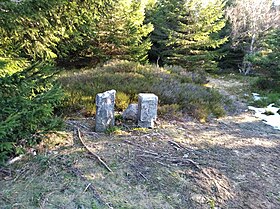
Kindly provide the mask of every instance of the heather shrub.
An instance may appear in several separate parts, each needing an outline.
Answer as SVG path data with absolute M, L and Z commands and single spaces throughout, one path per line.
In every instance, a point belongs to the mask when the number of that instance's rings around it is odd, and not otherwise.
M 130 99 L 129 95 L 125 94 L 127 93 L 121 92 L 117 92 L 116 95 L 116 100 L 115 102 L 117 110 L 118 110 L 122 111 L 126 109 L 130 103 Z
M 114 89 L 117 91 L 116 106 L 116 110 L 122 110 L 126 108 L 129 103 L 137 102 L 137 95 L 140 93 L 150 92 L 158 94 L 160 106 L 169 105 L 175 105 L 176 110 L 191 114 L 195 117 L 205 120 L 210 114 L 218 117 L 224 115 L 223 104 L 223 98 L 218 92 L 195 83 L 192 79 L 193 75 L 188 73 L 183 68 L 174 66 L 166 68 L 161 68 L 151 65 L 142 65 L 138 63 L 125 61 L 119 61 L 115 60 L 107 63 L 102 67 L 91 69 L 85 69 L 81 72 L 71 71 L 64 72 L 59 79 L 66 92 L 69 96 L 65 103 L 66 112 L 69 112 L 69 108 L 74 107 L 75 111 L 89 106 L 93 108 L 94 101 L 96 94 L 107 90 Z M 166 110 L 161 111 L 166 113 Z

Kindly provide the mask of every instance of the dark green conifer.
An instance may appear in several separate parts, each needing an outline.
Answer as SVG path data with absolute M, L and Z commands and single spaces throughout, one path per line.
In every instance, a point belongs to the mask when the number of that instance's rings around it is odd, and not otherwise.
M 224 4 L 222 0 L 216 0 L 209 3 L 205 4 L 200 0 L 159 0 L 154 9 L 150 11 L 148 18 L 154 26 L 154 30 L 151 36 L 151 38 L 153 45 L 150 55 L 153 60 L 159 59 L 162 64 L 175 65 L 180 65 L 186 67 L 190 70 L 198 68 L 203 69 L 211 69 L 215 67 L 215 63 L 212 59 L 216 56 L 214 50 L 226 41 L 226 38 L 220 38 L 218 33 L 225 25 L 225 20 L 223 14 L 223 10 Z

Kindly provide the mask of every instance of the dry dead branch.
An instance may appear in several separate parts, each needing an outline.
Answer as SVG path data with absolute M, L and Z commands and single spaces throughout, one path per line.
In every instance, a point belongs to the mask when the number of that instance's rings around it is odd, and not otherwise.
M 170 143 L 176 150 L 180 149 L 184 148 L 181 146 L 176 142 L 172 141 L 168 141 L 168 143 Z
M 90 149 L 84 142 L 81 136 L 81 132 L 80 132 L 79 128 L 77 128 L 78 136 L 79 139 L 83 145 L 91 155 L 92 155 L 106 168 L 109 172 L 113 172 L 109 166 L 99 157 L 101 156 L 99 156 L 90 150 Z

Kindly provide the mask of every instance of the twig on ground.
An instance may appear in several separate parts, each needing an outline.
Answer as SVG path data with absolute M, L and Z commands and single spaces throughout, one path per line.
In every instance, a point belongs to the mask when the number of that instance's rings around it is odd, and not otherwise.
M 10 165 L 16 162 L 21 160 L 25 155 L 21 154 L 23 155 L 20 155 L 10 160 L 9 160 L 7 164 Z
M 181 147 L 177 142 L 172 141 L 168 141 L 168 143 L 170 143 L 176 150 L 181 149 L 182 149 L 182 145 Z
M 139 149 L 135 149 L 138 151 L 144 152 L 144 153 L 156 156 L 159 156 L 159 154 L 154 152 L 149 151 L 141 149 L 142 150 Z
M 48 197 L 52 195 L 54 193 L 58 191 L 53 191 L 47 194 L 42 198 L 41 199 L 42 204 L 41 202 L 40 204 L 40 208 L 44 209 L 45 207 L 46 209 L 46 204 L 48 201 Z
M 83 193 L 86 192 L 89 187 L 90 187 L 91 183 L 89 183 L 84 190 Z
M 1 199 L 5 202 L 10 203 L 12 201 L 10 199 L 4 196 L 4 195 L 0 193 L 0 199 Z
M 187 162 L 191 164 L 196 168 L 201 171 L 204 175 L 210 179 L 212 179 L 211 176 L 210 176 L 198 165 L 199 164 L 190 159 L 184 158 L 183 159 L 179 158 L 173 158 L 171 157 L 167 158 L 166 156 L 162 156 L 158 155 L 159 156 L 149 155 L 138 155 L 138 157 L 142 157 L 153 158 L 159 160 L 164 159 L 166 161 L 173 163 L 185 163 Z M 156 162 L 162 165 L 170 167 L 170 165 L 162 163 L 163 162 L 157 161 Z
M 140 151 L 145 152 L 145 153 L 153 155 L 158 156 L 159 154 L 151 150 L 147 150 L 147 148 L 138 144 L 132 142 L 128 140 L 124 140 L 123 142 L 133 146 L 135 146 L 139 148 L 141 148 Z M 140 150 L 138 149 L 137 149 L 138 151 Z
M 99 137 L 100 139 L 100 135 L 98 133 L 94 132 L 84 131 L 83 133 L 87 134 L 88 135 L 92 136 L 98 139 Z
M 199 170 L 202 170 L 200 166 L 198 165 L 199 164 L 190 159 L 183 159 L 188 162 L 189 162 L 195 167 Z
M 131 128 L 127 125 L 123 123 L 121 125 L 129 131 L 131 131 Z
M 87 126 L 80 123 L 78 122 L 80 121 L 73 121 L 69 120 L 65 122 L 73 126 L 79 128 L 77 127 L 81 127 L 87 130 L 89 130 L 89 126 L 88 128 Z
M 147 177 L 140 172 L 139 173 L 141 177 L 142 177 L 147 181 L 148 181 Z
M 8 176 L 12 176 L 12 173 L 10 169 L 9 170 L 2 168 L 0 168 L 0 173 L 4 173 L 3 174 Z
M 165 166 L 169 168 L 172 167 L 170 165 L 163 163 L 159 161 L 155 161 L 159 164 Z
M 143 155 L 145 154 L 141 155 L 137 155 L 137 157 L 143 157 L 147 158 L 160 159 L 163 157 L 161 156 L 147 155 Z
M 98 155 L 91 151 L 89 147 L 85 144 L 81 136 L 81 134 L 79 128 L 77 128 L 78 136 L 79 139 L 83 145 L 87 150 L 90 154 L 91 154 L 105 167 L 109 172 L 113 172 L 110 168 Z
M 194 149 L 188 148 L 187 148 L 183 145 L 181 143 L 170 140 L 169 139 L 168 143 L 175 147 L 176 150 L 181 149 L 188 150 L 186 151 L 193 152 L 198 152 L 193 150 Z
M 187 162 L 194 166 L 197 169 L 203 173 L 207 178 L 212 179 L 210 175 L 205 172 L 199 165 L 199 164 L 192 160 L 188 158 L 184 157 L 182 159 L 180 158 L 172 157 L 163 155 L 152 151 L 146 150 L 145 150 L 146 148 L 140 145 L 134 143 L 128 140 L 124 140 L 125 143 L 141 148 L 141 150 L 137 149 L 135 150 L 138 150 L 147 154 L 148 155 L 136 155 L 139 157 L 153 158 L 158 160 L 156 162 L 160 164 L 165 166 L 170 167 L 170 165 L 161 162 L 159 161 L 165 160 L 163 161 L 168 161 L 172 163 L 185 163 Z M 181 148 L 186 150 L 190 150 L 188 149 L 176 142 L 172 141 L 168 141 L 171 145 L 176 146 L 178 149 Z

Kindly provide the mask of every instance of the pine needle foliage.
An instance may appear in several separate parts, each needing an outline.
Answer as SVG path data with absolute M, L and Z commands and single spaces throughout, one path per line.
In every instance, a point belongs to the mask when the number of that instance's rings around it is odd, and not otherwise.
M 151 43 L 148 37 L 149 33 L 153 30 L 153 26 L 150 24 L 144 24 L 145 15 L 146 3 L 145 1 L 130 0 L 117 0 L 112 3 L 112 6 L 110 11 L 107 15 L 103 17 L 97 25 L 98 31 L 95 45 L 96 44 L 99 51 L 105 58 L 107 60 L 113 58 L 129 60 L 142 62 L 142 63 L 147 61 L 147 54 L 149 49 L 150 51 Z
M 205 4 L 200 0 L 159 0 L 153 9 L 149 11 L 148 20 L 151 21 L 154 26 L 154 30 L 152 33 L 151 38 L 153 45 L 150 55 L 152 59 L 156 60 L 157 58 L 162 64 L 175 65 L 180 65 L 186 67 L 190 70 L 198 68 L 203 69 L 212 69 L 216 67 L 216 63 L 213 61 L 216 55 L 214 50 L 224 43 L 228 39 L 219 37 L 219 32 L 225 25 L 225 20 L 223 14 L 223 10 L 224 4 L 222 0 L 216 0 Z
M 9 156 L 15 154 L 23 150 L 24 147 L 35 144 L 42 134 L 61 127 L 62 123 L 61 119 L 54 116 L 54 108 L 59 105 L 63 98 L 63 94 L 59 86 L 52 84 L 52 80 L 54 72 L 52 67 L 42 64 L 35 64 L 21 71 L 0 78 L 0 125 L 0 162 L 4 160 Z
M 152 25 L 143 23 L 145 16 L 145 11 L 146 3 L 135 0 L 119 0 L 115 1 L 109 0 L 75 0 L 71 1 L 63 0 L 26 0 L 19 3 L 9 2 L 5 2 L 0 5 L 0 46 L 2 55 L 16 57 L 25 57 L 31 60 L 55 60 L 61 63 L 73 62 L 85 59 L 90 59 L 98 62 L 113 58 L 123 58 L 138 61 L 145 61 L 147 57 L 147 52 L 150 48 L 151 44 L 147 37 L 152 30 Z
M 279 29 L 277 30 L 273 30 L 268 33 L 261 44 L 262 48 L 262 50 L 261 50 L 253 56 L 251 58 L 255 65 L 256 65 L 260 68 L 267 73 L 267 75 L 273 79 L 280 81 L 280 31 Z

